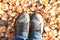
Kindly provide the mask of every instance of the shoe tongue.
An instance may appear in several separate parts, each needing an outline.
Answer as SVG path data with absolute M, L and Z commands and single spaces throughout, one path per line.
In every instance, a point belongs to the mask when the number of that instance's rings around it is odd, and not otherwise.
M 25 22 L 25 23 L 29 21 L 29 15 L 25 12 L 21 14 L 18 20 L 21 22 Z
M 33 18 L 33 20 L 40 21 L 40 19 L 38 15 L 34 15 Z

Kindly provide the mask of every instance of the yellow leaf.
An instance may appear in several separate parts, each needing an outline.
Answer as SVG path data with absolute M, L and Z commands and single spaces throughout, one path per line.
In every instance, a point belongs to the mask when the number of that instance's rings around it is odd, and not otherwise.
M 49 1 L 50 0 L 43 0 L 43 4 L 47 4 Z
M 5 12 L 2 10 L 0 10 L 0 14 L 3 14 Z

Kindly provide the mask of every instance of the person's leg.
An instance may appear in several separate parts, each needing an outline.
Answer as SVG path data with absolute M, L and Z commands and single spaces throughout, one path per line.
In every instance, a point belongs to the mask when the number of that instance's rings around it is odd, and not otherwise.
M 30 31 L 29 40 L 42 40 L 42 36 L 43 26 L 43 19 L 41 15 L 37 13 L 34 13 L 31 18 L 31 24 Z
M 28 39 L 29 27 L 29 20 L 30 22 L 29 14 L 25 12 L 23 12 L 23 13 L 19 15 L 19 17 L 16 22 L 16 31 L 17 33 L 15 37 L 14 36 L 14 40 L 24 40 Z
M 14 37 L 14 40 L 24 40 L 28 39 L 28 34 L 25 32 L 23 32 L 19 34 Z

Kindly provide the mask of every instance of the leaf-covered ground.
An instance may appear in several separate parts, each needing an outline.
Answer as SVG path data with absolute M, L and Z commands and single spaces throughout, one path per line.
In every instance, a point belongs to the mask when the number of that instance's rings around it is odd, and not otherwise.
M 42 16 L 44 20 L 44 28 L 42 29 L 44 29 L 42 34 L 43 36 L 42 35 L 43 40 L 60 40 L 60 1 L 58 0 L 0 0 L 0 36 L 4 36 L 5 35 L 2 33 L 6 32 L 6 35 L 5 36 L 7 36 L 11 39 L 9 40 L 13 40 L 13 35 L 15 35 L 16 34 L 15 29 L 15 22 L 19 14 L 20 14 L 24 11 L 27 11 L 25 12 L 29 13 L 30 17 L 32 15 L 34 11 L 40 13 Z M 3 38 L 2 40 L 4 40 Z

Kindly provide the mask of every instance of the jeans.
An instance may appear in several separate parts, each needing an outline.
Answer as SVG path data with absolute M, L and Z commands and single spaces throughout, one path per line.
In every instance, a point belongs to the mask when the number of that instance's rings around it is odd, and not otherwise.
M 28 37 L 28 35 L 26 32 L 23 32 L 18 34 L 14 37 L 14 40 L 42 40 L 42 34 L 37 32 L 33 33 L 34 34 L 29 35 L 31 37 Z

